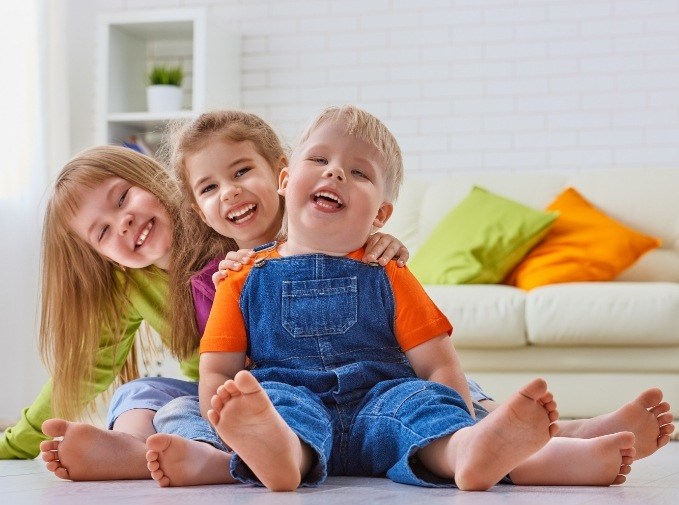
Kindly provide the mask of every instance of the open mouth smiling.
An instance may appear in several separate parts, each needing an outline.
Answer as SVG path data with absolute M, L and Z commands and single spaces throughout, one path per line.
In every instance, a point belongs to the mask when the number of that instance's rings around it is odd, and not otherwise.
M 240 224 L 248 220 L 252 217 L 254 213 L 257 209 L 257 204 L 251 203 L 231 211 L 227 213 L 227 219 L 236 224 Z
M 313 194 L 312 198 L 315 203 L 320 206 L 329 209 L 340 209 L 344 207 L 344 203 L 336 194 L 326 191 L 320 191 Z
M 154 225 L 155 219 L 155 218 L 150 221 L 147 224 L 141 232 L 135 244 L 135 250 L 142 246 L 149 234 Z

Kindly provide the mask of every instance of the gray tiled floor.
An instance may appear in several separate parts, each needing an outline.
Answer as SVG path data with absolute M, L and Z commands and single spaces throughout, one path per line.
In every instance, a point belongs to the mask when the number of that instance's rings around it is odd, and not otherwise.
M 461 492 L 456 490 L 434 490 L 394 484 L 385 479 L 353 478 L 329 478 L 326 484 L 314 489 L 302 489 L 294 493 L 270 493 L 263 489 L 244 486 L 211 486 L 159 489 L 153 481 L 125 481 L 78 483 L 61 481 L 45 470 L 41 461 L 0 461 L 0 503 L 9 505 L 42 504 L 58 505 L 86 503 L 109 504 L 123 504 L 127 503 L 167 505 L 197 503 L 204 505 L 216 504 L 299 505 L 322 503 L 323 505 L 382 502 L 390 505 L 449 504 L 453 496 L 457 505 L 532 504 L 560 503 L 558 505 L 593 504 L 615 501 L 616 505 L 635 504 L 679 504 L 679 442 L 673 442 L 657 453 L 634 464 L 633 471 L 625 485 L 606 488 L 582 487 L 535 487 L 497 486 L 490 491 L 482 493 Z

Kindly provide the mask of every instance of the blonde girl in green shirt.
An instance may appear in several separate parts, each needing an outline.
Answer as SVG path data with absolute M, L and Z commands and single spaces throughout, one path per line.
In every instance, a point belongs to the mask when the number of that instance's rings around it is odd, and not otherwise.
M 195 381 L 198 375 L 196 349 L 199 338 L 197 332 L 170 335 L 170 321 L 166 313 L 168 293 L 168 269 L 172 261 L 172 242 L 177 239 L 180 197 L 174 180 L 167 171 L 152 159 L 123 147 L 96 147 L 82 152 L 69 161 L 58 176 L 45 214 L 42 260 L 42 300 L 40 334 L 40 353 L 52 376 L 30 407 L 24 409 L 18 423 L 7 429 L 0 440 L 0 459 L 33 458 L 39 453 L 40 442 L 47 439 L 41 428 L 44 421 L 55 416 L 76 420 L 90 402 L 116 382 L 126 382 L 139 376 L 135 348 L 140 327 L 144 321 L 160 335 L 165 346 L 180 360 L 183 373 Z M 233 242 L 204 228 L 195 231 L 195 239 L 202 245 L 195 255 L 195 264 L 201 266 L 208 260 L 232 250 Z M 152 412 L 131 411 L 120 418 L 116 428 L 133 434 L 120 440 L 152 434 Z M 145 448 L 142 440 L 138 453 L 139 467 L 126 466 L 129 475 L 147 474 L 144 459 Z

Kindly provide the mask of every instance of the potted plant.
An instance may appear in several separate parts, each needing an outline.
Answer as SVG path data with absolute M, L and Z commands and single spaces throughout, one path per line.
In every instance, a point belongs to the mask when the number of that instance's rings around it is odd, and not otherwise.
M 149 112 L 167 112 L 180 110 L 182 105 L 182 90 L 181 85 L 183 78 L 183 69 L 179 66 L 170 66 L 157 64 L 153 66 L 148 75 L 147 100 L 147 107 Z

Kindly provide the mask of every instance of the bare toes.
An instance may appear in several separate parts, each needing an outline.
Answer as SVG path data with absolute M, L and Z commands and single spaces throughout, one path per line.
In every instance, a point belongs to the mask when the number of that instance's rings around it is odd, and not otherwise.
M 55 440 L 47 440 L 41 442 L 39 447 L 41 452 L 55 451 L 57 450 L 60 442 Z
M 670 407 L 669 403 L 665 402 L 663 402 L 653 407 L 648 410 L 653 413 L 656 417 L 662 414 L 669 412 L 670 408 Z
M 55 472 L 60 466 L 60 462 L 56 461 L 49 461 L 45 466 L 47 470 L 51 472 Z
M 554 401 L 553 394 L 549 391 L 541 397 L 540 396 L 540 401 L 547 409 L 549 405 L 553 405 L 552 409 L 556 407 L 556 403 Z
M 657 388 L 653 388 L 643 392 L 638 396 L 637 401 L 641 403 L 644 407 L 648 409 L 654 407 L 662 402 L 663 394 L 661 390 Z
M 674 424 L 665 424 L 659 428 L 659 434 L 660 436 L 673 434 L 672 433 L 674 432 L 675 428 Z
M 66 480 L 70 479 L 69 473 L 66 469 L 62 467 L 58 467 L 54 472 L 55 475 L 60 478 Z
M 253 394 L 263 390 L 259 382 L 250 372 L 243 370 L 238 372 L 234 378 L 234 381 L 237 386 L 240 393 L 243 394 Z
M 612 484 L 615 485 L 619 485 L 624 483 L 625 481 L 626 483 L 626 477 L 623 475 L 617 475 L 615 479 Z
M 218 424 L 220 420 L 220 416 L 218 411 L 214 409 L 210 409 L 207 413 L 208 421 L 214 426 L 218 425 Z
M 658 438 L 657 446 L 659 450 L 659 448 L 663 447 L 669 443 L 671 439 L 670 438 L 668 435 L 663 435 Z
M 665 425 L 671 425 L 673 418 L 674 418 L 672 414 L 668 412 L 669 413 L 665 413 L 658 416 L 657 417 L 658 424 L 662 426 Z
M 226 396 L 223 397 L 218 395 L 214 395 L 211 397 L 210 404 L 213 409 L 220 411 L 223 407 L 231 397 L 228 393 L 224 393 Z
M 225 381 L 224 388 L 232 397 L 241 395 L 241 392 L 238 386 L 235 381 L 231 380 L 230 380 L 226 382 Z
M 49 462 L 54 461 L 58 459 L 58 453 L 54 452 L 55 451 L 51 451 L 49 452 L 43 452 L 41 453 L 41 457 L 44 462 Z
M 554 423 L 555 422 L 559 419 L 559 414 L 558 410 L 555 409 L 548 412 L 548 417 L 550 421 L 550 422 Z

